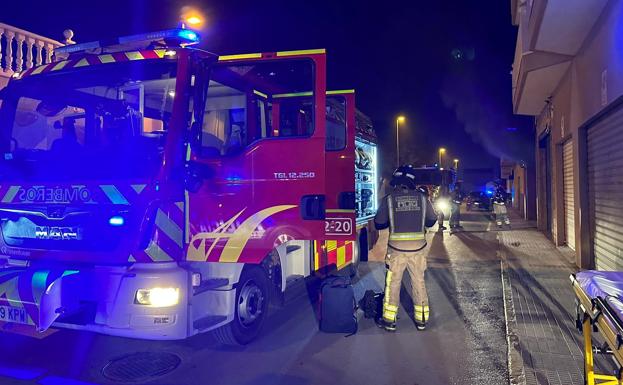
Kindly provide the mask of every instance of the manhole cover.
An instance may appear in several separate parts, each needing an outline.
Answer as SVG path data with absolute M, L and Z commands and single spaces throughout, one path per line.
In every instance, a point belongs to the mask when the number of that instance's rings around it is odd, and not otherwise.
M 177 355 L 164 352 L 137 352 L 120 357 L 109 362 L 102 370 L 103 375 L 110 380 L 121 382 L 143 382 L 166 374 L 177 368 L 182 361 Z

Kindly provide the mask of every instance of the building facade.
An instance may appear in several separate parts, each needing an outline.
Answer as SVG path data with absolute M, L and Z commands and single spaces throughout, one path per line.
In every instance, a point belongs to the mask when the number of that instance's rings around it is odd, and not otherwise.
M 558 246 L 566 245 L 576 251 L 576 263 L 579 267 L 612 270 L 623 270 L 623 203 L 623 161 L 623 2 L 619 0 L 511 0 L 512 20 L 518 31 L 512 78 L 513 107 L 516 114 L 535 116 L 538 227 Z
M 500 163 L 501 173 L 501 179 L 506 182 L 506 191 L 510 194 L 510 198 L 512 206 L 523 219 L 528 220 L 532 220 L 536 219 L 536 199 L 534 167 L 521 162 L 501 159 Z

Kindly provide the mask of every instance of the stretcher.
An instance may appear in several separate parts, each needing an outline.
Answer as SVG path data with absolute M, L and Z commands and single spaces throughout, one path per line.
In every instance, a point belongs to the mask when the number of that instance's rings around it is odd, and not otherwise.
M 597 271 L 583 271 L 570 276 L 576 297 L 577 311 L 576 327 L 583 333 L 584 347 L 584 361 L 585 385 L 623 385 L 623 272 Z M 612 374 L 595 373 L 594 358 L 596 354 L 611 356 L 617 364 L 618 370 Z M 593 333 L 599 333 L 605 342 L 604 346 L 593 346 Z

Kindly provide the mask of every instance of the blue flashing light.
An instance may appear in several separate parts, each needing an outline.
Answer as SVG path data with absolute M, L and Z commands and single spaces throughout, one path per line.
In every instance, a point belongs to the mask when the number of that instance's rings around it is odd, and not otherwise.
M 187 40 L 191 42 L 198 42 L 199 40 L 197 33 L 191 30 L 185 29 L 181 29 L 183 30 L 179 30 L 177 36 L 180 38 Z
M 122 226 L 123 226 L 125 221 L 123 217 L 119 216 L 114 216 L 109 219 L 109 224 L 112 226 L 117 226 L 115 227 Z
M 165 40 L 176 39 L 183 40 L 182 43 L 190 44 L 199 42 L 199 37 L 197 33 L 191 30 L 182 29 L 176 28 L 178 29 L 173 29 L 149 33 L 126 36 L 127 37 L 120 37 L 118 40 L 120 44 L 135 43 L 135 42 Z
M 493 195 L 493 191 L 491 190 L 486 190 L 486 194 L 489 196 L 492 196 Z

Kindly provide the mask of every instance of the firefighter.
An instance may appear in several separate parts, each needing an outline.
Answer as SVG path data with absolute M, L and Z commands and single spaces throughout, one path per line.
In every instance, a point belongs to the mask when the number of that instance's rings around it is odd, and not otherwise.
M 395 171 L 390 184 L 394 188 L 384 198 L 374 220 L 376 229 L 389 228 L 388 246 L 386 257 L 386 265 L 387 269 L 382 318 L 377 320 L 378 325 L 389 331 L 395 331 L 402 277 L 405 269 L 408 270 L 412 283 L 412 297 L 414 305 L 414 318 L 418 329 L 423 330 L 429 317 L 429 308 L 424 276 L 426 268 L 426 228 L 434 225 L 436 221 L 436 214 L 429 199 L 424 190 L 416 189 L 415 176 L 411 166 L 402 166 Z
M 440 186 L 438 189 L 438 193 L 435 200 L 434 208 L 437 214 L 437 220 L 439 225 L 438 227 L 438 231 L 443 231 L 447 229 L 444 225 L 444 221 L 446 216 L 446 212 L 450 210 L 450 198 L 444 186 Z
M 497 226 L 502 228 L 502 223 L 510 227 L 510 220 L 508 216 L 506 205 L 506 191 L 500 186 L 498 186 L 492 200 L 493 202 L 493 208 L 495 216 Z
M 451 195 L 451 210 L 449 223 L 451 229 L 459 230 L 463 228 L 460 224 L 460 207 L 462 203 L 463 198 L 463 194 L 461 190 L 461 186 L 460 182 L 457 182 L 453 191 Z

